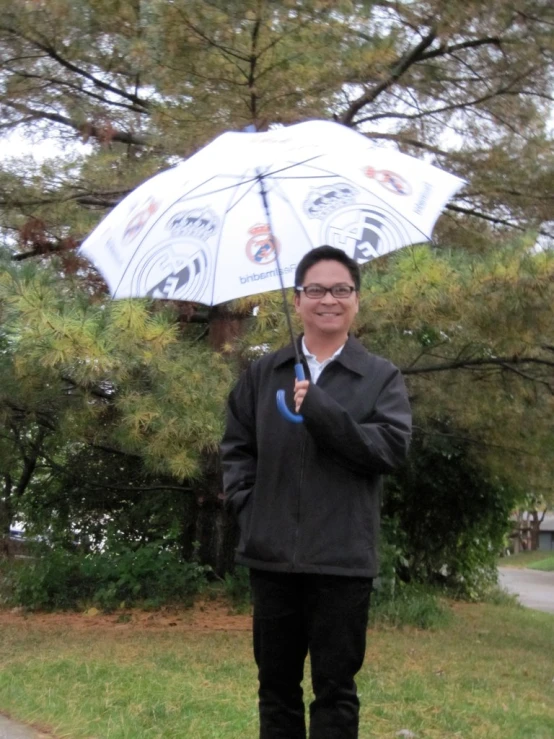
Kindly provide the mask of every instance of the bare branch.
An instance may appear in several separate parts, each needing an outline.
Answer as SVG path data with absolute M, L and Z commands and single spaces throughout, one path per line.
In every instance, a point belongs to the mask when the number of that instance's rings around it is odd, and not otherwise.
M 129 93 L 98 78 L 86 70 L 79 67 L 66 59 L 53 48 L 50 44 L 44 43 L 23 34 L 16 29 L 6 26 L 0 26 L 1 29 L 22 39 L 44 52 L 49 57 L 68 70 L 92 82 L 94 86 L 105 90 L 111 93 L 124 98 L 136 105 L 146 109 L 150 107 L 148 101 L 142 99 L 133 93 Z
M 527 451 L 518 447 L 512 447 L 499 444 L 493 444 L 486 441 L 482 438 L 469 437 L 454 433 L 449 433 L 426 429 L 419 426 L 413 426 L 414 430 L 417 430 L 417 432 L 427 436 L 434 436 L 448 438 L 463 442 L 477 445 L 482 449 L 497 449 L 508 452 L 511 452 L 525 456 L 537 457 L 538 455 L 532 452 Z
M 82 123 L 78 122 L 60 114 L 50 112 L 43 110 L 35 110 L 23 104 L 4 100 L 4 104 L 20 113 L 35 120 L 47 120 L 64 125 L 78 132 L 82 135 L 86 135 L 102 141 L 108 140 L 135 146 L 140 147 L 148 146 L 150 142 L 147 138 L 138 136 L 130 132 L 113 130 L 108 132 L 100 126 L 88 122 Z
M 426 36 L 412 49 L 407 52 L 398 62 L 393 68 L 388 78 L 366 92 L 356 100 L 352 102 L 340 118 L 340 122 L 348 126 L 352 126 L 356 114 L 365 106 L 372 102 L 384 91 L 396 83 L 401 76 L 414 64 L 421 59 L 423 52 L 436 40 L 436 31 L 433 27 Z
M 472 216 L 493 223 L 506 226 L 521 231 L 526 231 L 527 228 L 519 225 L 508 220 L 488 215 L 472 208 L 464 208 L 450 203 L 445 206 L 445 209 L 463 214 Z
M 79 94 L 83 94 L 90 98 L 107 105 L 118 107 L 122 108 L 126 110 L 144 115 L 149 113 L 144 107 L 133 104 L 129 104 L 122 102 L 108 100 L 103 96 L 87 90 L 67 80 L 63 80 L 51 77 L 19 71 L 15 71 L 13 74 L 25 79 L 34 79 L 42 81 L 47 85 L 52 84 L 67 88 Z
M 490 367 L 496 366 L 506 370 L 506 365 L 518 365 L 537 364 L 542 366 L 554 368 L 554 361 L 551 361 L 537 357 L 513 357 L 499 357 L 468 359 L 453 361 L 442 364 L 438 364 L 421 367 L 410 366 L 402 369 L 402 373 L 406 375 L 448 371 L 459 369 L 466 369 L 470 370 L 489 366 Z M 542 378 L 535 378 L 540 381 Z
M 461 50 L 472 48 L 476 48 L 489 45 L 500 47 L 502 43 L 501 37 L 495 36 L 491 37 L 486 37 L 478 39 L 474 39 L 459 43 L 451 46 L 443 45 L 438 49 L 426 52 L 421 55 L 421 60 L 426 60 L 446 56 Z
M 407 137 L 400 133 L 390 133 L 368 132 L 364 132 L 365 136 L 370 139 L 381 139 L 395 141 L 398 143 L 417 148 L 423 149 L 441 156 L 451 156 L 452 153 L 422 141 Z

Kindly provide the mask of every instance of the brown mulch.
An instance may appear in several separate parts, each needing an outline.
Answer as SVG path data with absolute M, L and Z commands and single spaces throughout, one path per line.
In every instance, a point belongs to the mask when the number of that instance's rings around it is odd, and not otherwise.
M 135 609 L 125 609 L 110 613 L 104 613 L 93 608 L 83 612 L 58 612 L 54 613 L 34 612 L 27 612 L 19 608 L 7 610 L 0 610 L 0 630 L 2 626 L 27 624 L 38 628 L 84 630 L 95 628 L 104 628 L 121 630 L 170 629 L 189 631 L 249 631 L 251 627 L 251 613 L 237 613 L 230 604 L 221 599 L 197 600 L 192 608 L 168 607 L 153 611 L 143 611 Z

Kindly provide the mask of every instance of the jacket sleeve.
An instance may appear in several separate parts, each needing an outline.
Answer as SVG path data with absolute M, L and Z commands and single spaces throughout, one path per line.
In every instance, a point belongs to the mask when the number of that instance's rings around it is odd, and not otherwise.
M 332 455 L 338 463 L 360 474 L 391 472 L 406 459 L 411 435 L 411 412 L 406 388 L 400 371 L 395 366 L 383 383 L 368 419 L 358 424 L 345 409 L 316 384 L 311 382 L 301 407 L 306 427 L 318 445 Z
M 237 384 L 230 394 L 227 405 L 226 426 L 223 438 L 220 447 L 223 475 L 224 499 L 225 507 L 237 515 L 245 505 L 255 483 L 257 464 L 257 449 L 255 429 L 255 410 L 254 397 L 249 370 L 245 370 Z

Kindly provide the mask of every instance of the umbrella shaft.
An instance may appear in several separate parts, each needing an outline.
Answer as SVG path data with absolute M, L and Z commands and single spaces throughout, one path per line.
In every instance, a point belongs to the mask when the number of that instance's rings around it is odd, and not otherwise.
M 261 196 L 268 224 L 270 240 L 275 252 L 278 275 L 282 294 L 286 320 L 291 340 L 295 350 L 296 360 L 297 365 L 301 363 L 300 357 L 297 345 L 295 340 L 291 317 L 285 289 L 278 248 L 274 235 L 267 195 L 262 174 L 258 171 L 258 178 Z

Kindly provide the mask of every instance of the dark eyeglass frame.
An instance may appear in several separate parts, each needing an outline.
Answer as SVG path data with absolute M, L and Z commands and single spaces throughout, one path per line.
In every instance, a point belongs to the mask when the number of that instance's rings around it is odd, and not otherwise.
M 321 299 L 325 297 L 328 292 L 336 299 L 343 300 L 350 298 L 353 293 L 357 291 L 356 287 L 342 283 L 338 283 L 330 287 L 326 287 L 316 283 L 315 283 L 304 286 L 296 286 L 296 290 L 305 294 L 308 299 Z M 336 290 L 348 290 L 348 293 L 343 295 L 337 295 Z M 310 295 L 310 291 L 315 288 L 320 294 Z

